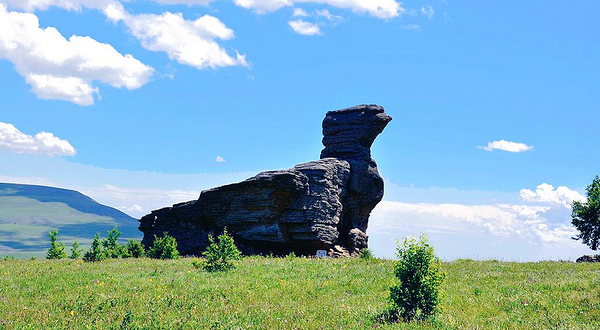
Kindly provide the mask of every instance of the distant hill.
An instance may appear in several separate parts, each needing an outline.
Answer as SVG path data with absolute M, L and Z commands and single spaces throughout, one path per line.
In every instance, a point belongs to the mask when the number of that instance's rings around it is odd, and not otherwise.
M 123 234 L 123 240 L 130 238 L 140 239 L 142 234 L 138 229 L 138 220 L 118 210 L 98 203 L 89 197 L 76 191 L 51 187 L 31 185 L 0 183 L 0 255 L 11 255 L 21 257 L 33 255 L 42 256 L 49 245 L 48 232 L 54 229 L 59 229 L 59 240 L 65 242 L 69 246 L 76 239 L 85 246 L 89 244 L 94 234 L 98 232 L 106 237 L 106 231 L 112 229 L 115 225 Z

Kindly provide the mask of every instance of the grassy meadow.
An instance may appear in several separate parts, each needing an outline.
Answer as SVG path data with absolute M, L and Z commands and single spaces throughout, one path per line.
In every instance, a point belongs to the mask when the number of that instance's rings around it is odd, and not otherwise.
M 392 325 L 379 323 L 377 316 L 386 308 L 389 287 L 393 280 L 393 261 L 387 260 L 282 258 L 248 257 L 239 262 L 236 269 L 225 273 L 208 273 L 191 265 L 195 259 L 184 258 L 170 261 L 143 259 L 117 259 L 94 263 L 70 260 L 0 260 L 0 329 L 49 329 L 53 328 L 88 329 L 366 329 L 370 328 L 447 329 L 600 329 L 600 264 L 576 264 L 563 262 L 513 263 L 505 262 L 460 260 L 443 264 L 448 277 L 444 286 L 446 294 L 437 317 L 428 321 Z

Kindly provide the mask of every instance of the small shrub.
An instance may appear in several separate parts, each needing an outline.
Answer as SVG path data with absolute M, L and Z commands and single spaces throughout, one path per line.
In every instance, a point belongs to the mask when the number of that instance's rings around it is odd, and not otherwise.
M 203 269 L 211 272 L 220 271 L 227 271 L 236 267 L 232 261 L 241 259 L 241 252 L 237 249 L 233 237 L 229 235 L 225 228 L 222 234 L 218 236 L 218 242 L 215 241 L 212 235 L 209 235 L 208 238 L 210 243 L 203 255 L 207 259 Z
M 435 255 L 434 249 L 429 243 L 425 236 L 421 236 L 419 240 L 414 237 L 406 238 L 401 246 L 398 246 L 396 255 L 398 259 L 394 267 L 394 274 L 396 278 L 396 282 L 390 289 L 391 312 L 396 315 L 407 321 L 425 318 L 435 314 L 442 295 L 441 288 L 446 274 L 443 272 L 441 261 Z
M 118 231 L 116 227 L 112 228 L 114 229 L 107 231 L 107 239 L 102 240 L 102 244 L 104 252 L 107 258 L 117 258 L 122 257 L 123 251 L 123 247 L 119 244 L 117 240 L 122 234 Z
M 192 266 L 197 269 L 204 268 L 204 264 L 205 265 L 204 261 L 200 260 L 193 260 L 192 262 Z
M 106 259 L 106 255 L 103 249 L 102 248 L 102 243 L 101 239 L 100 234 L 97 233 L 94 237 L 90 249 L 84 253 L 83 260 L 86 262 L 97 262 Z
M 130 239 L 123 248 L 122 251 L 122 257 L 126 258 L 131 257 L 136 258 L 140 258 L 145 256 L 145 252 L 144 247 L 141 243 L 142 242 L 132 239 Z
M 47 252 L 47 254 L 46 258 L 49 259 L 59 259 L 66 258 L 67 256 L 65 249 L 65 244 L 61 242 L 57 242 L 58 230 L 55 229 L 54 231 L 48 233 L 51 243 L 51 245 Z
M 176 259 L 179 257 L 179 253 L 177 249 L 177 244 L 176 240 L 165 232 L 162 237 L 157 237 L 155 234 L 155 239 L 152 247 L 148 248 L 147 254 L 150 258 L 159 259 Z
M 291 261 L 297 258 L 296 254 L 293 252 L 292 252 L 285 256 L 285 258 L 286 260 Z
M 368 261 L 371 260 L 375 259 L 374 258 L 373 254 L 371 250 L 367 248 L 364 248 L 366 249 L 361 250 L 359 254 L 360 259 Z
M 81 251 L 80 246 L 77 240 L 75 240 L 72 245 L 71 250 L 70 248 L 71 253 L 69 257 L 71 259 L 77 259 L 81 258 Z

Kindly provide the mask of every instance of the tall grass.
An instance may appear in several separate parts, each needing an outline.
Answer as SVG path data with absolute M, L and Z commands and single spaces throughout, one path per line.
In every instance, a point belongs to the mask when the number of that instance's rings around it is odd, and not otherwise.
M 415 323 L 392 325 L 379 323 L 377 317 L 387 307 L 389 290 L 393 280 L 393 262 L 384 260 L 280 258 L 249 257 L 239 262 L 236 269 L 226 273 L 209 273 L 191 266 L 194 259 L 166 260 L 134 259 L 118 259 L 92 263 L 70 260 L 0 260 L 0 329 L 80 328 L 165 329 L 341 329 L 396 328 L 426 329 L 435 328 L 495 328 L 548 329 L 555 328 L 600 329 L 600 264 L 580 264 L 549 262 L 531 263 L 483 262 L 463 260 L 443 264 L 448 275 L 445 289 L 447 294 L 437 318 Z

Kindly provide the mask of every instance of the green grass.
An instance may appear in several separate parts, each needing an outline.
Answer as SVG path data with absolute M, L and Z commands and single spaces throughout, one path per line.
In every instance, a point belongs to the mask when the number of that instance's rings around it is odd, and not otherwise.
M 386 308 L 388 289 L 393 280 L 393 262 L 380 260 L 368 261 L 357 259 L 320 260 L 251 257 L 243 259 L 235 270 L 225 273 L 208 273 L 192 266 L 193 258 L 173 261 L 137 260 L 114 260 L 93 264 L 70 261 L 22 260 L 0 261 L 0 329 L 81 328 L 106 329 L 342 329 L 395 328 L 428 329 L 433 328 L 506 329 L 600 329 L 600 264 L 579 264 L 555 262 L 525 263 L 458 261 L 443 264 L 447 273 L 446 296 L 438 316 L 432 320 L 408 324 L 390 325 L 377 324 L 377 315 Z
M 6 196 L 0 193 L 0 254 L 8 254 L 19 257 L 24 257 L 34 255 L 38 257 L 43 257 L 48 246 L 48 232 L 55 229 L 59 230 L 59 241 L 64 241 L 69 247 L 76 238 L 82 246 L 87 247 L 95 233 L 99 232 L 105 236 L 107 231 L 116 226 L 124 233 L 122 242 L 129 238 L 140 238 L 140 233 L 137 228 L 138 224 L 134 219 L 124 220 L 80 211 L 63 202 L 42 202 L 32 198 L 20 196 Z

